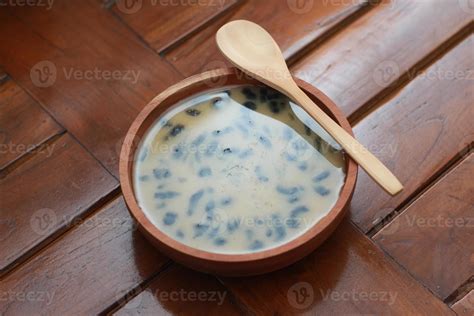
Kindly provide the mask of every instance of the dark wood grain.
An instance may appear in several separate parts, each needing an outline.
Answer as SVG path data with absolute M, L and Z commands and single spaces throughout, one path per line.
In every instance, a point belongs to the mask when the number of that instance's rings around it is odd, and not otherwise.
M 58 125 L 44 110 L 13 81 L 9 80 L 0 85 L 0 142 L 1 146 L 0 165 L 0 170 L 10 163 L 32 151 L 39 145 L 48 139 L 63 132 L 63 128 Z
M 112 10 L 126 23 L 145 41 L 154 49 L 159 53 L 199 30 L 205 24 L 237 3 L 240 0 L 223 0 L 177 1 L 161 1 L 155 0 L 135 1 L 131 4 L 127 5 L 127 1 L 119 0 Z
M 244 19 L 258 23 L 269 31 L 281 47 L 286 58 L 292 57 L 301 49 L 315 40 L 339 22 L 361 8 L 366 1 L 361 0 L 351 1 L 308 1 L 284 0 L 268 1 L 250 0 L 239 6 L 221 18 L 201 32 L 190 38 L 178 47 L 169 52 L 166 57 L 183 75 L 188 76 L 209 69 L 219 68 L 225 65 L 224 60 L 216 45 L 214 36 L 219 27 L 231 20 Z
M 122 298 L 130 291 L 157 273 L 167 260 L 163 257 L 148 244 L 137 230 L 121 198 L 117 198 L 97 213 L 86 219 L 62 238 L 51 245 L 34 258 L 5 277 L 0 284 L 0 293 L 13 293 L 7 300 L 0 303 L 0 315 L 24 315 L 35 314 L 42 311 L 52 315 L 89 315 L 98 313 Z M 26 300 L 21 296 L 29 293 L 37 299 Z M 42 300 L 37 296 L 43 294 Z
M 139 294 L 118 310 L 114 315 L 155 315 L 160 314 L 183 315 L 242 315 L 242 310 L 234 303 L 231 293 L 216 280 L 213 276 L 192 271 L 175 264 L 163 272 Z
M 471 277 L 474 273 L 474 182 L 472 178 L 474 171 L 474 154 L 471 154 L 420 197 L 375 236 L 375 241 L 388 253 L 422 283 L 444 300 Z
M 1 203 L 0 212 L 1 225 L 0 234 L 0 249 L 2 249 L 0 259 L 0 274 L 18 264 L 20 257 L 23 261 L 37 247 L 43 244 L 60 231 L 64 229 L 73 222 L 75 218 L 84 214 L 90 206 L 97 202 L 118 186 L 118 182 L 102 167 L 79 145 L 68 135 L 64 135 L 57 140 L 47 144 L 34 153 L 32 157 L 9 173 L 0 177 L 0 199 Z
M 95 0 L 72 0 L 70 1 L 56 1 L 50 10 L 40 7 L 2 7 L 0 14 L 0 27 L 4 30 L 0 47 L 0 63 L 16 82 L 34 96 L 52 115 L 61 124 L 87 148 L 115 175 L 118 171 L 118 155 L 123 137 L 130 124 L 141 108 L 160 91 L 179 80 L 181 76 L 162 60 L 158 55 L 139 40 L 135 34 Z M 50 80 L 44 81 L 48 86 L 42 88 L 41 78 Z M 56 78 L 45 75 L 49 73 L 56 73 Z
M 460 300 L 453 305 L 452 308 L 456 313 L 459 316 L 472 316 L 474 313 L 474 290 L 471 290 L 469 293 Z
M 391 1 L 385 0 L 380 4 L 348 27 L 307 55 L 292 68 L 296 76 L 314 85 L 330 96 L 342 109 L 345 114 L 349 116 L 358 110 L 381 91 L 395 82 L 404 73 L 410 69 L 472 20 L 472 16 L 455 3 L 443 0 L 423 1 L 401 0 Z M 410 79 L 415 79 L 413 72 Z
M 286 269 L 273 273 L 257 277 L 228 279 L 224 280 L 225 285 L 233 292 L 235 296 L 253 312 L 260 315 L 293 315 L 301 312 L 310 315 L 347 315 L 362 314 L 384 315 L 388 314 L 399 315 L 450 315 L 449 308 L 387 259 L 379 249 L 367 238 L 353 227 L 349 222 L 345 221 L 325 244 L 305 259 Z
M 474 109 L 472 101 L 474 97 L 473 80 L 468 78 L 473 75 L 474 63 L 473 47 L 474 37 L 471 35 L 455 48 L 421 74 L 391 98 L 354 127 L 355 136 L 389 167 L 399 178 L 406 188 L 400 194 L 392 198 L 383 192 L 368 176 L 364 171 L 360 170 L 352 205 L 351 218 L 360 228 L 367 232 L 383 218 L 398 208 L 401 203 L 415 193 L 440 172 L 470 143 L 474 141 L 474 127 L 472 120 Z

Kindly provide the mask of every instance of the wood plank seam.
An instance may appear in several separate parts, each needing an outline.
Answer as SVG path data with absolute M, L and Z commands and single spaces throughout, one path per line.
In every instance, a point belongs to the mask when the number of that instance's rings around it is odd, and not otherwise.
M 431 176 L 425 183 L 421 185 L 409 196 L 402 202 L 390 213 L 381 220 L 381 221 L 368 231 L 366 235 L 370 238 L 373 238 L 377 233 L 391 222 L 394 218 L 400 214 L 414 202 L 422 195 L 432 187 L 447 174 L 456 167 L 473 151 L 473 147 L 474 143 L 470 143 L 464 148 L 459 151 L 457 155 L 452 158 L 448 163 L 441 167 L 439 171 Z
M 223 10 L 218 12 L 194 27 L 191 31 L 183 35 L 175 41 L 166 46 L 159 51 L 160 56 L 163 56 L 174 48 L 177 47 L 195 34 L 199 32 L 217 20 L 225 14 L 229 14 L 234 12 L 248 1 L 246 0 L 237 0 L 236 2 L 230 5 Z
M 223 281 L 220 277 L 216 276 L 213 277 L 223 286 L 223 287 L 228 294 L 229 292 L 228 298 L 232 304 L 241 310 L 246 314 L 244 315 L 253 315 L 253 314 L 249 307 L 243 302 L 239 298 Z
M 60 127 L 64 129 L 64 133 L 66 133 L 67 132 L 70 137 L 75 141 L 95 160 L 96 160 L 101 167 L 114 178 L 117 180 L 120 180 L 112 173 L 111 173 L 109 169 L 104 165 L 102 161 L 97 158 L 80 140 L 73 134 L 68 131 L 56 118 L 48 109 L 43 103 L 40 99 L 36 98 L 35 94 L 31 93 L 27 88 L 20 83 L 15 81 L 18 86 L 22 88 L 25 92 L 27 94 L 34 100 L 35 100 L 40 107 L 44 111 L 50 116 L 53 121 L 57 123 Z M 2 173 L 0 171 L 0 178 L 2 177 Z
M 0 170 L 0 179 L 4 178 L 14 170 L 28 161 L 40 152 L 42 152 L 45 148 L 53 146 L 61 138 L 68 132 L 64 129 L 60 132 L 50 137 L 30 150 L 26 152 L 21 156 L 13 160 Z
M 115 17 L 133 33 L 143 43 L 152 50 L 157 53 L 160 57 L 164 57 L 167 53 L 177 47 L 188 39 L 208 26 L 226 14 L 231 14 L 241 6 L 247 2 L 247 0 L 238 0 L 226 7 L 222 10 L 212 15 L 192 28 L 192 29 L 184 34 L 181 34 L 179 37 L 169 44 L 165 45 L 162 49 L 158 50 L 154 49 L 145 39 L 115 12 L 110 9 L 116 4 L 118 0 L 113 0 L 106 4 L 106 8 L 110 10 L 111 14 Z
M 362 4 L 353 12 L 345 18 L 340 21 L 315 39 L 303 47 L 297 52 L 287 58 L 287 63 L 290 68 L 299 61 L 303 59 L 311 52 L 318 49 L 318 47 L 328 41 L 335 36 L 340 33 L 347 29 L 353 23 L 360 18 L 376 7 L 383 0 L 372 0 Z
M 353 127 L 375 110 L 381 106 L 389 99 L 400 91 L 413 80 L 415 79 L 417 75 L 430 67 L 459 44 L 463 42 L 474 30 L 474 22 L 471 21 L 450 38 L 441 44 L 416 63 L 409 69 L 395 80 L 394 83 L 383 89 L 366 102 L 347 118 Z
M 474 276 L 471 276 L 471 277 L 450 295 L 446 298 L 445 303 L 449 305 L 450 306 L 454 305 L 456 303 L 466 296 L 471 290 L 474 290 Z
M 432 285 L 426 283 L 427 280 L 422 278 L 414 272 L 412 274 L 412 270 L 410 267 L 400 263 L 400 258 L 396 259 L 396 254 L 392 255 L 391 252 L 382 245 L 377 243 L 380 249 L 389 257 L 400 266 L 400 268 L 406 271 L 416 281 L 428 290 L 436 297 L 443 300 L 444 303 L 450 306 L 454 305 L 458 301 L 462 299 L 467 294 L 474 289 L 474 276 L 470 275 L 467 280 L 465 280 L 447 296 L 443 299 Z M 454 172 L 470 159 L 473 152 L 471 149 L 464 155 L 452 166 L 448 169 L 425 190 L 408 205 L 405 207 L 408 209 L 415 203 L 422 199 L 425 193 L 429 195 L 431 189 L 436 190 L 436 185 L 442 185 L 452 174 Z
M 163 266 L 158 269 L 158 271 L 143 281 L 135 287 L 126 292 L 124 295 L 112 304 L 104 309 L 99 315 L 111 315 L 115 312 L 120 309 L 124 306 L 131 300 L 137 296 L 142 292 L 159 276 L 163 273 L 167 271 L 175 263 L 169 259 Z
M 0 280 L 2 280 L 12 273 L 26 264 L 32 259 L 51 246 L 59 240 L 65 235 L 83 222 L 87 221 L 87 219 L 95 215 L 100 210 L 104 208 L 118 197 L 121 195 L 120 186 L 117 187 L 99 199 L 79 215 L 71 218 L 70 222 L 66 224 L 55 232 L 47 237 L 44 241 L 17 258 L 9 265 L 4 269 L 0 271 Z

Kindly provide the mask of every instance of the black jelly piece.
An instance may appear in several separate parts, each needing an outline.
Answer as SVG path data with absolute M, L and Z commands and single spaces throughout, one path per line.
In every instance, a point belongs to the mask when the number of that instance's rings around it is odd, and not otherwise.
M 301 221 L 297 218 L 290 218 L 288 219 L 287 219 L 286 223 L 289 228 L 295 228 L 299 227 L 299 222 Z
M 195 146 L 197 146 L 203 143 L 206 137 L 206 135 L 202 134 L 200 135 L 194 140 L 193 140 L 192 144 Z
M 308 164 L 306 162 L 302 162 L 302 163 L 298 165 L 298 168 L 302 171 L 306 171 L 308 167 Z
M 222 99 L 223 98 L 217 97 L 213 99 L 212 102 L 213 107 L 217 108 L 221 108 L 223 104 Z
M 155 192 L 154 197 L 160 199 L 171 199 L 179 195 L 179 193 L 177 192 L 171 191 L 167 191 L 165 192 Z
M 251 101 L 245 101 L 243 105 L 247 108 L 251 110 L 256 110 L 257 107 L 255 103 Z
M 309 211 L 309 209 L 305 206 L 301 206 L 294 208 L 291 212 L 291 217 L 296 217 L 303 213 L 305 213 Z
M 184 125 L 180 124 L 175 125 L 171 130 L 170 129 L 169 136 L 170 136 L 174 137 L 181 133 L 184 129 Z
M 215 202 L 211 200 L 212 201 L 210 201 L 207 203 L 205 208 L 206 212 L 210 212 L 215 209 Z
M 227 240 L 221 237 L 218 238 L 217 237 L 214 241 L 214 243 L 217 247 L 218 246 L 224 245 L 227 241 Z
M 277 101 L 271 101 L 269 104 L 270 111 L 275 114 L 280 112 L 280 109 Z
M 230 197 L 226 197 L 221 199 L 221 204 L 224 205 L 228 205 L 232 203 L 232 198 Z
M 153 169 L 153 173 L 156 179 L 162 179 L 169 178 L 171 175 L 171 173 L 169 169 L 163 168 L 155 168 L 157 169 Z
M 276 188 L 279 193 L 287 195 L 292 195 L 298 192 L 298 187 L 286 187 L 279 185 L 278 184 Z
M 240 221 L 236 218 L 232 219 L 227 222 L 227 230 L 230 232 L 232 232 L 236 230 L 240 225 Z
M 226 148 L 222 151 L 226 154 L 232 153 L 232 152 L 231 148 Z
M 143 175 L 139 177 L 139 180 L 143 182 L 145 182 L 149 180 L 149 176 L 147 175 Z
M 265 146 L 267 148 L 271 148 L 272 146 L 271 141 L 266 137 L 262 135 L 260 136 L 259 137 L 259 142 Z
M 316 188 L 315 186 L 315 190 L 319 195 L 323 196 L 327 196 L 330 192 L 330 190 L 322 186 L 317 186 Z
M 246 87 L 242 89 L 242 93 L 244 94 L 246 98 L 253 100 L 254 100 L 258 97 L 257 96 L 250 88 Z
M 196 208 L 197 204 L 204 194 L 204 190 L 202 189 L 192 194 L 189 200 L 189 205 L 187 214 L 191 216 L 194 212 Z
M 176 222 L 177 214 L 173 212 L 167 212 L 164 217 L 163 219 L 163 223 L 166 225 L 172 225 Z
M 200 115 L 201 112 L 199 110 L 195 109 L 188 109 L 187 108 L 186 113 L 189 115 L 194 117 Z
M 177 230 L 176 235 L 178 238 L 184 238 L 184 234 L 181 230 Z
M 259 240 L 255 240 L 250 244 L 249 248 L 252 250 L 257 250 L 263 248 L 263 242 Z
M 212 170 L 208 167 L 204 167 L 199 170 L 198 175 L 201 177 L 207 177 L 212 175 Z
M 199 224 L 195 224 L 193 228 L 194 230 L 194 238 L 198 237 L 202 235 L 208 230 L 210 226 L 207 224 L 197 223 Z
M 319 182 L 329 177 L 330 173 L 327 169 L 326 171 L 324 171 L 320 173 L 314 177 L 313 177 L 312 181 L 317 182 Z

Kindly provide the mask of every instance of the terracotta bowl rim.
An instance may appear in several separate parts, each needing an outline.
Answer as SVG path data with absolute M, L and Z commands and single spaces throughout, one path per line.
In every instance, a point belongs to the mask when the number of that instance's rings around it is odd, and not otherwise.
M 255 80 L 250 78 L 234 68 L 220 68 L 189 77 L 163 91 L 144 107 L 132 124 L 125 137 L 120 156 L 119 169 L 121 187 L 126 204 L 132 216 L 149 238 L 171 251 L 177 251 L 186 256 L 209 262 L 224 263 L 233 263 L 266 260 L 272 257 L 281 256 L 309 242 L 330 227 L 332 222 L 337 220 L 345 210 L 351 199 L 355 187 L 357 174 L 357 164 L 345 153 L 346 167 L 346 177 L 338 200 L 331 210 L 321 219 L 304 233 L 288 242 L 276 247 L 256 252 L 237 254 L 213 253 L 188 246 L 170 237 L 151 222 L 139 206 L 134 195 L 132 172 L 136 146 L 138 145 L 137 136 L 142 135 L 150 127 L 141 130 L 146 119 L 155 116 L 155 120 L 162 114 L 154 115 L 154 111 L 165 103 L 176 94 L 182 91 L 192 90 L 192 87 L 204 86 L 208 83 L 215 83 L 218 78 L 241 78 L 243 84 L 263 85 Z M 323 93 L 313 86 L 297 78 L 296 83 L 314 100 L 323 106 L 344 129 L 353 135 L 350 124 L 337 106 Z M 198 89 L 197 91 L 189 94 L 189 96 L 212 89 Z M 176 101 L 164 106 L 163 111 L 174 105 Z M 219 86 L 218 82 L 214 88 L 233 85 L 224 83 Z

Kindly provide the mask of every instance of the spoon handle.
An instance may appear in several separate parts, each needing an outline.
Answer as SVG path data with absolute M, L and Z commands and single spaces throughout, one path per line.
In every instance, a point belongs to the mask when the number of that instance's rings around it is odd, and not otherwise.
M 398 194 L 403 188 L 402 184 L 382 162 L 378 159 L 367 149 L 333 120 L 318 106 L 295 84 L 291 89 L 287 89 L 286 93 L 295 101 L 331 135 L 343 148 L 369 175 L 376 182 L 386 191 L 392 195 Z

